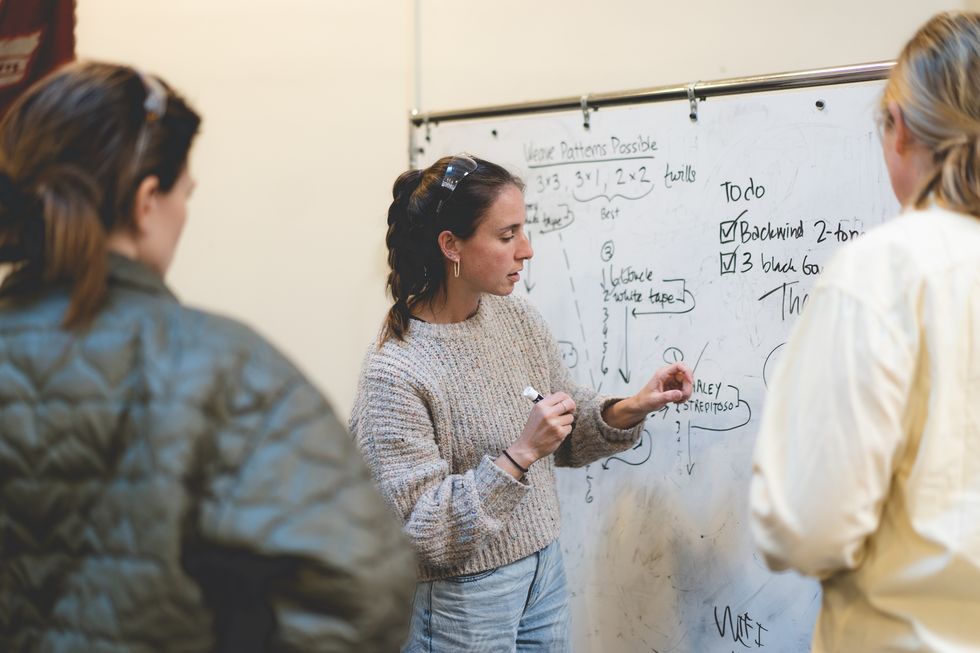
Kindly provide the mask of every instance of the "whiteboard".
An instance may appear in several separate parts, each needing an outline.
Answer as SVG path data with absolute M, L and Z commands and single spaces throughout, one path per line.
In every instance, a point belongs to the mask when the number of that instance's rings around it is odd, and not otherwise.
M 807 650 L 820 601 L 820 584 L 792 573 L 771 574 L 751 545 L 747 506 L 753 446 L 772 368 L 817 276 L 836 248 L 899 211 L 889 185 L 873 117 L 883 82 L 860 83 L 712 98 L 699 103 L 697 122 L 691 122 L 687 100 L 597 110 L 585 130 L 581 111 L 454 122 L 418 127 L 414 135 L 425 166 L 444 154 L 468 152 L 503 165 L 526 180 L 527 230 L 535 252 L 518 287 L 546 317 L 577 382 L 614 395 L 633 393 L 663 363 L 682 359 L 695 369 L 696 385 L 691 402 L 651 415 L 637 447 L 579 469 L 558 471 L 563 523 L 561 539 L 572 597 L 572 639 L 576 652 L 643 651 L 709 653 L 762 649 L 784 653 Z

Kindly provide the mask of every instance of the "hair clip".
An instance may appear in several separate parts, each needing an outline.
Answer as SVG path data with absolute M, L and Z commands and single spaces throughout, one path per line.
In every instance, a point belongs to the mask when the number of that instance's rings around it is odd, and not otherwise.
M 146 92 L 146 96 L 143 103 L 143 107 L 146 114 L 146 119 L 141 125 L 136 144 L 134 159 L 134 169 L 138 174 L 144 156 L 148 138 L 148 125 L 161 119 L 165 115 L 167 99 L 167 91 L 161 82 L 154 77 L 135 71 L 142 83 Z
M 146 96 L 143 105 L 145 111 L 147 115 L 147 120 L 152 121 L 158 120 L 164 116 L 166 110 L 167 96 L 167 91 L 161 82 L 155 77 L 138 72 L 140 78 L 146 91 Z
M 442 207 L 449 199 L 459 183 L 469 175 L 477 170 L 479 164 L 470 156 L 461 154 L 453 157 L 447 166 L 440 185 L 443 188 L 448 189 L 449 192 L 440 200 L 436 210 L 436 216 L 440 213 Z

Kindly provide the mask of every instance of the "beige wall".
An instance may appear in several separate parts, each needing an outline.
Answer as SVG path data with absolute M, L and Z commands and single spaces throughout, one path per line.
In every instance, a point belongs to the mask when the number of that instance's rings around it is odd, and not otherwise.
M 496 0 L 492 3 L 422 0 L 422 82 L 424 107 L 433 110 L 582 94 L 893 59 L 916 27 L 937 11 L 964 8 L 964 0 L 709 0 L 702 2 L 623 0 Z
M 242 318 L 275 341 L 326 391 L 341 414 L 348 414 L 361 357 L 384 312 L 384 219 L 392 179 L 407 166 L 407 127 L 411 51 L 410 4 L 388 0 L 278 0 L 260 3 L 249 0 L 78 0 L 78 54 L 132 63 L 159 74 L 185 93 L 204 116 L 203 130 L 191 161 L 198 185 L 190 207 L 190 220 L 169 280 L 185 302 Z
M 192 164 L 199 184 L 191 209 L 193 215 L 169 280 L 186 302 L 240 317 L 273 339 L 312 376 L 347 416 L 363 351 L 384 313 L 384 217 L 393 178 L 407 164 L 407 111 L 420 87 L 422 109 L 434 110 L 889 59 L 919 23 L 938 10 L 963 7 L 962 1 L 920 0 L 768 0 L 685 2 L 626 0 L 496 0 L 490 3 L 438 0 L 300 0 L 78 0 L 78 48 L 81 56 L 129 62 L 159 73 L 185 93 L 206 118 Z M 421 77 L 413 76 L 413 13 L 420 12 Z

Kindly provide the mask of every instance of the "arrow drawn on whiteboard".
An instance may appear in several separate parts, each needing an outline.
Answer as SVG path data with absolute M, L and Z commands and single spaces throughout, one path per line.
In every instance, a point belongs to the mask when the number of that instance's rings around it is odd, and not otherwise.
M 582 338 L 583 350 L 585 354 L 585 360 L 587 365 L 591 365 L 583 319 L 574 284 L 574 277 L 562 233 L 559 230 L 558 235 L 562 255 L 568 275 L 569 286 Z M 592 370 L 589 368 L 589 372 L 592 385 L 595 389 L 596 385 Z
M 530 293 L 535 285 L 531 281 L 531 259 L 526 259 L 524 263 L 525 265 L 525 272 L 523 280 L 524 285 L 527 292 Z M 526 234 L 528 239 L 529 246 L 531 245 L 532 235 L 529 229 Z
M 561 215 L 556 215 L 545 213 L 542 209 L 540 217 L 541 226 L 539 228 L 539 233 L 543 234 L 558 231 L 567 227 L 575 221 L 575 214 L 568 204 L 558 204 L 558 208 L 565 209 Z
M 624 305 L 624 353 L 625 371 L 621 368 L 617 369 L 624 382 L 628 384 L 630 380 L 631 373 L 629 367 L 628 344 L 628 322 L 629 308 Z
M 646 452 L 642 459 L 638 460 L 631 460 L 618 456 L 611 456 L 605 459 L 601 464 L 603 470 L 609 470 L 609 464 L 613 461 L 618 461 L 631 466 L 638 466 L 644 464 L 651 458 L 652 452 L 652 441 L 649 432 L 645 429 L 643 429 L 641 437 L 638 441 L 629 451 L 641 451 L 645 448 Z
M 641 315 L 672 314 L 681 314 L 690 312 L 696 307 L 696 300 L 694 294 L 686 288 L 686 279 L 663 279 L 663 283 L 671 283 L 680 282 L 681 286 L 681 292 L 680 299 L 677 300 L 678 307 L 674 308 L 672 302 L 669 304 L 663 303 L 660 310 L 644 311 L 638 311 L 634 306 L 632 313 L 634 317 Z M 668 304 L 672 307 L 667 308 Z
M 687 431 L 687 455 L 688 461 L 686 465 L 687 472 L 689 476 L 691 475 L 695 464 L 692 460 L 691 451 L 691 425 L 689 421 Z

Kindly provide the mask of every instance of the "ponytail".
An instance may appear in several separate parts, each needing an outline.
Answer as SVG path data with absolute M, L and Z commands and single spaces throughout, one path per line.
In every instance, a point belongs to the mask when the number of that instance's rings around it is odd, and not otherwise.
M 975 135 L 962 135 L 941 143 L 937 150 L 937 168 L 918 195 L 916 206 L 920 208 L 925 205 L 930 195 L 935 197 L 942 205 L 952 210 L 980 217 L 980 178 L 977 173 L 980 162 L 980 142 Z
M 435 235 L 428 239 L 424 219 L 424 202 L 420 190 L 423 174 L 422 170 L 410 170 L 401 174 L 394 183 L 392 193 L 393 199 L 388 212 L 386 241 L 390 271 L 387 278 L 387 288 L 393 300 L 385 321 L 379 344 L 392 337 L 403 340 L 410 326 L 411 310 L 420 299 L 429 295 L 433 282 L 441 285 L 443 272 L 441 266 L 428 266 L 426 252 L 420 250 L 420 246 L 424 249 L 427 240 L 431 241 L 430 250 L 433 246 L 438 250 Z
M 42 205 L 45 234 L 42 279 L 47 284 L 68 284 L 71 288 L 71 301 L 63 323 L 68 328 L 81 327 L 89 323 L 101 306 L 105 298 L 107 278 L 107 234 L 99 218 L 100 197 L 94 181 L 82 171 L 72 166 L 55 166 L 38 182 L 36 191 Z
M 70 304 L 64 318 L 65 328 L 78 328 L 87 325 L 97 312 L 105 298 L 107 266 L 106 231 L 99 218 L 100 196 L 95 182 L 82 169 L 67 165 L 54 165 L 47 170 L 25 191 L 19 191 L 7 175 L 0 175 L 0 187 L 9 192 L 0 219 L 3 246 L 0 250 L 0 261 L 14 264 L 18 282 L 14 288 L 35 289 L 41 285 L 68 285 L 71 293 Z

